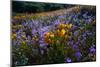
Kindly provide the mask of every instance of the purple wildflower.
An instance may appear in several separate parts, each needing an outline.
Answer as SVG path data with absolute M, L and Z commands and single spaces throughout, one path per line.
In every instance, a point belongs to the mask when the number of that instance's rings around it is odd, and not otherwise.
M 80 51 L 79 51 L 75 53 L 75 56 L 79 62 L 80 58 L 81 60 L 82 55 Z
M 57 25 L 61 23 L 60 20 L 56 20 L 55 23 L 55 25 Z
M 72 59 L 71 58 L 67 58 L 66 61 L 66 62 L 71 63 L 72 61 Z
M 95 53 L 96 51 L 95 47 L 91 47 L 90 50 L 91 53 Z
M 75 31 L 74 34 L 74 36 L 78 36 L 79 32 L 80 31 Z

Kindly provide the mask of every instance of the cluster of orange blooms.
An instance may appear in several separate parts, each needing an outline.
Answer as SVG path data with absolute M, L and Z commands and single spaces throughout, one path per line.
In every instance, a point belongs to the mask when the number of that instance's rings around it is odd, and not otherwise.
M 53 32 L 49 32 L 45 33 L 44 39 L 46 43 L 53 43 L 54 42 L 53 37 L 54 39 L 55 35 Z
M 54 32 L 49 32 L 45 33 L 45 34 L 44 38 L 45 42 L 51 44 L 49 43 L 54 43 L 55 42 L 53 38 L 59 37 L 62 38 L 68 38 L 69 29 L 73 28 L 72 27 L 72 24 L 64 24 L 62 23 L 58 25 L 58 29 Z M 58 41 L 57 39 L 56 41 Z

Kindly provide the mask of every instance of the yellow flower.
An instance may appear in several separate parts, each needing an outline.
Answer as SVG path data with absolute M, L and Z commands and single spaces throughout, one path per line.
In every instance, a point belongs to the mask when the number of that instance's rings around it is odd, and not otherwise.
M 66 25 L 62 23 L 60 23 L 58 27 L 61 28 L 65 28 Z
M 46 44 L 47 43 L 51 43 L 52 42 L 51 39 L 45 39 Z
M 23 25 L 18 25 L 19 28 L 23 27 L 21 26 Z
M 25 44 L 27 43 L 24 41 L 22 41 L 23 46 Z
M 31 39 L 37 41 L 38 41 L 38 37 L 36 36 L 35 36 Z
M 52 32 L 47 32 L 44 37 L 45 42 L 50 44 L 51 43 L 55 42 L 50 38 L 54 38 L 54 33 Z
M 51 32 L 50 35 L 51 38 L 54 38 L 54 33 Z
M 65 35 L 65 39 L 68 39 L 68 35 Z
M 70 28 L 72 27 L 72 24 L 69 24 Z
M 13 29 L 16 29 L 18 27 L 16 26 L 12 26 Z
M 24 14 L 23 16 L 20 17 L 25 18 Z
M 18 16 L 14 16 L 14 19 L 20 19 L 20 17 Z
M 35 40 L 35 37 L 33 37 L 32 40 Z
M 26 36 L 24 35 L 22 35 L 22 38 L 26 39 Z
M 66 23 L 64 26 L 67 27 Z
M 61 32 L 59 31 L 61 30 L 57 29 L 57 33 Z
M 72 24 L 66 24 L 66 26 L 68 29 L 72 28 Z
M 36 38 L 37 38 L 37 35 L 33 36 Z
M 45 33 L 45 36 L 43 37 L 48 38 L 50 36 L 50 32 Z
M 14 39 L 18 36 L 17 35 L 15 32 L 14 34 L 12 34 L 11 38 Z
M 61 37 L 65 35 L 66 32 L 65 29 L 63 29 L 60 31 L 60 35 Z
M 63 35 L 64 35 L 66 31 L 64 30 L 66 29 L 62 29 L 61 32 Z
M 13 36 L 16 37 L 18 35 L 14 33 Z

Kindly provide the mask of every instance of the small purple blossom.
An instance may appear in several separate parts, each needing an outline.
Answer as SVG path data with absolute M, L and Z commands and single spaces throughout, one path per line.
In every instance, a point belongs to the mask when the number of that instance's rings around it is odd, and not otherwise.
M 79 35 L 79 31 L 75 31 L 74 34 L 74 36 L 78 36 Z
M 72 59 L 71 58 L 67 58 L 66 61 L 66 62 L 71 63 L 72 61 Z
M 79 60 L 82 56 L 82 55 L 80 51 L 79 51 L 75 53 L 75 58 L 76 56 Z
M 95 47 L 91 47 L 90 50 L 90 52 L 95 53 L 96 51 Z
M 57 25 L 61 23 L 60 20 L 56 20 L 55 23 L 55 25 Z
M 78 45 L 74 44 L 76 45 L 73 45 L 73 49 L 76 49 L 74 50 L 78 49 Z

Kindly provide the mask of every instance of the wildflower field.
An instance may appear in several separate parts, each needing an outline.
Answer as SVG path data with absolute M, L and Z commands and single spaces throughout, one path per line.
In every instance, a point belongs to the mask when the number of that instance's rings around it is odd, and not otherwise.
M 32 12 L 31 9 L 28 13 L 27 11 L 23 9 L 25 11 L 23 12 L 16 12 L 12 11 L 11 26 L 11 32 L 12 56 L 12 65 L 15 66 L 35 65 L 46 64 L 51 64 L 66 63 L 81 62 L 85 62 L 96 61 L 96 8 L 95 6 L 85 5 L 73 5 L 75 6 L 70 6 L 67 8 L 61 8 L 54 10 L 44 11 L 40 12 L 38 10 Z M 27 2 L 23 2 L 24 5 Z M 46 8 L 40 8 L 43 9 L 48 9 Z M 46 4 L 48 3 L 44 3 L 42 4 Z M 37 9 L 37 5 L 35 5 L 36 7 Z M 35 3 L 33 2 L 32 2 L 33 4 Z M 53 5 L 52 8 L 54 8 Z M 62 5 L 64 4 L 59 4 Z M 29 11 L 28 7 L 27 8 Z M 59 5 L 58 3 L 57 5 Z M 67 4 L 66 5 L 67 7 Z

